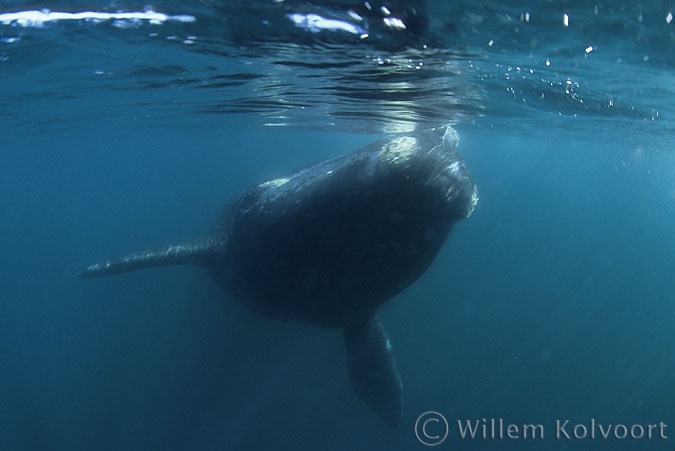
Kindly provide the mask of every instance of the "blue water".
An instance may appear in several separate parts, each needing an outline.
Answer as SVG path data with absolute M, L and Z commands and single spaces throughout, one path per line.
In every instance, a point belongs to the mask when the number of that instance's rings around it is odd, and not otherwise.
M 360 22 L 345 11 L 363 12 L 364 3 L 341 1 L 322 6 L 297 2 L 166 2 L 152 7 L 169 15 L 190 15 L 194 20 L 55 20 L 41 24 L 2 20 L 2 14 L 45 8 L 67 12 L 145 11 L 140 3 L 59 2 L 53 5 L 6 1 L 0 3 L 0 444 L 2 450 L 266 450 L 426 450 L 415 436 L 415 420 L 427 410 L 442 413 L 450 424 L 448 439 L 435 449 L 494 450 L 670 450 L 675 440 L 674 340 L 675 336 L 675 155 L 672 148 L 675 112 L 675 27 L 672 2 L 447 2 L 388 3 L 392 15 L 411 25 L 404 30 L 382 25 L 382 10 Z M 204 234 L 212 227 L 228 199 L 246 186 L 358 148 L 387 133 L 427 128 L 452 123 L 461 135 L 460 150 L 478 186 L 480 201 L 472 217 L 456 225 L 435 263 L 415 284 L 384 306 L 382 316 L 394 346 L 405 387 L 406 412 L 402 426 L 392 432 L 356 398 L 349 385 L 342 339 L 338 332 L 262 318 L 225 298 L 204 270 L 190 267 L 161 268 L 93 281 L 75 277 L 82 267 L 107 257 Z M 588 426 L 591 419 L 604 425 L 666 424 L 665 438 L 555 438 L 555 420 Z M 517 425 L 543 424 L 545 439 L 460 439 L 455 422 L 486 418 Z M 313 14 L 358 27 L 359 32 L 302 29 L 287 18 L 290 13 Z

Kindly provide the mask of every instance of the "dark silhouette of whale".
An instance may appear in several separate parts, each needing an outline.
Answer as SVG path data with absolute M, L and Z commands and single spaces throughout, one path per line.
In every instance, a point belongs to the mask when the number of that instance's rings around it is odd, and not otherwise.
M 357 395 L 392 428 L 398 427 L 403 415 L 403 388 L 390 341 L 378 317 L 378 307 L 413 283 L 432 263 L 454 223 L 470 215 L 477 201 L 476 187 L 457 152 L 458 137 L 453 128 L 447 127 L 381 140 L 354 152 L 316 164 L 287 177 L 265 182 L 247 189 L 232 201 L 211 233 L 203 239 L 163 247 L 92 265 L 82 271 L 80 277 L 98 277 L 162 265 L 190 264 L 205 266 L 229 296 L 264 314 L 282 319 L 303 321 L 323 327 L 342 329 L 347 351 L 350 381 Z

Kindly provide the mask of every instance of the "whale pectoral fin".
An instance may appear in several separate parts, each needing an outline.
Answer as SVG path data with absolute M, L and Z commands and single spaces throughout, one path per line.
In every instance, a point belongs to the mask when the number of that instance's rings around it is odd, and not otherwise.
M 79 277 L 86 278 L 93 278 L 125 273 L 146 268 L 161 266 L 190 264 L 195 265 L 206 266 L 215 258 L 223 252 L 225 245 L 223 241 L 208 237 L 206 238 L 178 244 L 167 245 L 163 247 L 134 253 L 120 258 L 90 265 L 79 273 Z
M 343 329 L 343 333 L 346 345 L 350 379 L 353 389 L 365 404 L 382 418 L 389 427 L 393 429 L 399 425 L 403 416 L 403 384 L 396 363 L 391 343 L 376 313 L 365 321 L 354 322 Z

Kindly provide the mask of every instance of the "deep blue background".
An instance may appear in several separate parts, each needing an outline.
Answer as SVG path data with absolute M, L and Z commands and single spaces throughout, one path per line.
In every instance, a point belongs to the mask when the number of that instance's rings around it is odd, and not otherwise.
M 82 266 L 102 258 L 207 233 L 228 198 L 248 184 L 277 176 L 286 170 L 356 148 L 373 137 L 286 129 L 239 129 L 123 130 L 110 124 L 96 124 L 88 129 L 30 137 L 6 135 L 7 151 L 0 153 L 2 268 L 0 332 L 4 370 L 0 374 L 0 432 L 7 449 L 352 449 L 421 449 L 413 434 L 413 422 L 423 411 L 438 410 L 451 421 L 502 418 L 508 423 L 545 425 L 547 442 L 458 441 L 455 427 L 441 449 L 668 449 L 670 441 L 553 441 L 555 419 L 587 424 L 591 417 L 604 424 L 672 423 L 673 321 L 673 196 L 671 155 L 657 151 L 643 152 L 605 140 L 567 140 L 561 132 L 546 143 L 494 130 L 460 127 L 460 147 L 478 185 L 481 199 L 473 217 L 457 225 L 436 263 L 416 284 L 384 307 L 384 319 L 396 349 L 406 389 L 406 416 L 402 428 L 392 433 L 358 401 L 349 388 L 340 333 L 262 319 L 224 297 L 206 273 L 196 268 L 164 268 L 99 280 L 79 280 L 75 275 Z

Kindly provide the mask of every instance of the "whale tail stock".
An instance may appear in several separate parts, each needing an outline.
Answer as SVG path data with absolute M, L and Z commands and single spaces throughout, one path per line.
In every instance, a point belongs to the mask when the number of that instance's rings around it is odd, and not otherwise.
M 206 266 L 224 250 L 225 244 L 209 237 L 179 244 L 172 244 L 157 248 L 134 253 L 115 259 L 109 260 L 91 265 L 81 271 L 78 276 L 84 278 L 93 278 L 125 273 L 141 269 L 153 267 L 175 265 L 189 265 Z

